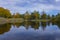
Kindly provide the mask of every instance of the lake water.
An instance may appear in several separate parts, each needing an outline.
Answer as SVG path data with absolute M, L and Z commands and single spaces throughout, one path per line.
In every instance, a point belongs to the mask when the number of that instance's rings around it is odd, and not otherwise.
M 15 23 L 9 24 L 11 23 L 1 24 L 0 27 L 0 40 L 60 40 L 60 23 L 56 23 L 46 22 L 24 22 L 22 23 Z

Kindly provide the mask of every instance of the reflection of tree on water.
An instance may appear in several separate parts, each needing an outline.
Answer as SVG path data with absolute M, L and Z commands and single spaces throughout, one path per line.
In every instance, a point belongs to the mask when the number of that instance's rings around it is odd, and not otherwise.
M 29 27 L 30 25 L 32 29 L 33 28 L 36 29 L 34 30 L 39 29 L 40 25 L 41 25 L 42 29 L 45 30 L 46 26 L 51 24 L 49 23 L 51 22 L 30 22 L 26 21 L 22 23 L 13 23 L 12 25 L 16 26 L 18 29 L 20 26 L 24 26 L 27 30 Z M 4 25 L 0 25 L 0 34 L 2 34 L 9 31 L 11 27 L 11 24 L 2 24 Z M 52 25 L 56 25 L 60 28 L 60 22 L 52 22 Z M 41 23 L 42 24 L 40 24 L 40 23 Z M 52 27 L 53 27 L 54 26 L 52 26 Z
M 56 22 L 52 22 L 52 25 L 56 25 Z
M 31 22 L 27 21 L 25 21 L 24 23 L 23 21 L 23 25 L 27 30 L 29 27 Z
M 31 27 L 35 29 L 39 29 L 40 23 L 41 22 L 31 22 Z
M 38 23 L 40 22 L 31 22 L 25 21 L 23 24 L 23 25 L 27 30 L 29 27 L 30 26 L 35 29 L 38 29 L 40 24 Z
M 41 26 L 44 31 L 47 25 L 47 23 L 45 22 L 41 22 Z
M 39 29 L 40 25 L 41 25 L 41 26 L 44 31 L 47 25 L 48 25 L 49 27 L 51 22 L 43 22 L 33 21 L 35 22 L 31 21 L 25 21 L 22 23 L 16 23 L 12 24 L 19 28 L 20 26 L 24 26 L 27 30 L 28 29 L 30 25 L 32 27 L 30 28 Z M 52 25 L 58 25 L 56 26 L 60 27 L 60 21 L 59 23 L 57 22 L 52 22 Z M 41 23 L 42 24 L 40 24 L 40 23 Z
M 47 22 L 47 25 L 50 26 L 50 22 Z
M 60 29 L 60 22 L 56 22 L 56 24 Z
M 2 34 L 9 31 L 11 27 L 11 25 L 9 24 L 3 24 L 5 25 L 0 25 L 0 34 Z
M 12 24 L 15 28 L 15 26 L 18 28 L 23 24 L 21 23 L 14 23 Z
M 60 29 L 60 21 L 56 22 L 52 22 L 52 25 L 57 25 Z
M 22 23 L 14 23 L 13 25 L 17 27 L 18 29 L 20 26 L 24 26 L 27 30 L 29 27 L 30 26 L 35 29 L 39 29 L 40 25 L 40 22 L 41 24 L 41 26 L 44 31 L 47 25 L 50 26 L 50 22 L 42 22 L 33 21 L 35 22 L 26 21 Z M 52 25 L 58 25 L 56 26 L 60 27 L 60 21 L 59 23 L 53 22 L 52 21 Z

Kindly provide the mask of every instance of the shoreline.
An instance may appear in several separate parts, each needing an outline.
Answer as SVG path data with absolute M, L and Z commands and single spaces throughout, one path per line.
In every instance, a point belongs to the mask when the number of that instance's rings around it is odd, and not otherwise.
M 0 18 L 0 24 L 9 23 L 21 23 L 27 21 L 31 21 L 35 22 L 33 21 L 37 22 L 35 21 L 42 22 L 47 22 L 51 20 L 45 20 L 47 19 L 43 20 L 42 19 L 38 20 L 40 19 L 36 20 L 25 20 L 22 18 L 10 18 L 8 19 L 4 18 Z

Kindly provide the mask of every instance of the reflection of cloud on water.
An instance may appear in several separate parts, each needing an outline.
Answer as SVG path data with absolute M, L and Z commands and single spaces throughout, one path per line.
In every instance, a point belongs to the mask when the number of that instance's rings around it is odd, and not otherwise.
M 60 30 L 54 31 L 56 32 L 50 31 L 40 31 L 40 29 L 38 30 L 39 29 L 35 30 L 32 28 L 27 29 L 29 30 L 24 29 L 26 28 L 22 26 L 18 28 L 14 27 L 16 28 L 12 27 L 10 31 L 2 35 L 0 35 L 0 40 L 56 40 L 54 39 L 59 40 L 60 40 Z
M 4 30 L 4 28 L 7 30 L 9 29 L 9 31 L 5 33 L 0 35 L 0 40 L 60 40 L 60 30 L 59 27 L 57 25 L 52 25 L 52 24 L 48 25 L 46 23 L 39 24 L 39 23 L 34 23 L 34 22 L 29 24 L 27 23 L 21 25 L 20 24 L 14 24 L 14 25 L 4 25 L 4 27 L 2 28 L 2 32 Z M 28 27 L 28 29 L 25 28 Z M 16 26 L 18 25 L 19 27 Z M 11 26 L 9 27 L 9 26 Z M 19 25 L 20 25 L 20 26 Z M 5 27 L 6 26 L 6 27 Z M 1 28 L 1 27 L 0 27 Z M 10 27 L 11 27 L 11 28 Z
M 39 33 L 41 34 L 34 32 L 21 32 L 19 33 L 20 32 L 16 33 L 12 34 L 14 33 L 6 34 L 5 33 L 3 37 L 1 34 L 0 39 L 1 40 L 52 40 L 59 39 L 60 40 L 60 32 L 58 33 Z

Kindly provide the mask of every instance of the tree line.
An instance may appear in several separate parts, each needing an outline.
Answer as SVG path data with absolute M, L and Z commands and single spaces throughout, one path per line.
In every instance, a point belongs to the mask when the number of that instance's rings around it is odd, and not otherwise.
M 51 15 L 53 16 L 48 15 L 43 11 L 41 15 L 38 11 L 35 11 L 31 13 L 30 14 L 27 10 L 24 14 L 16 13 L 15 12 L 12 16 L 12 13 L 9 11 L 11 10 L 5 9 L 2 7 L 0 7 L 0 17 L 5 18 L 22 18 L 26 20 L 34 20 L 45 19 L 43 20 L 48 19 L 49 19 L 53 21 L 57 21 L 58 20 L 59 22 L 60 18 L 60 13 L 59 13 L 56 15 Z

